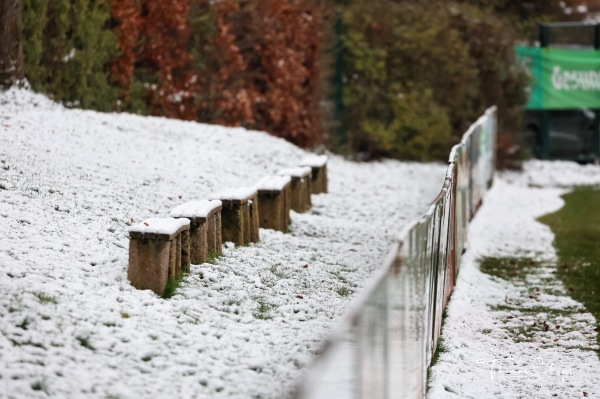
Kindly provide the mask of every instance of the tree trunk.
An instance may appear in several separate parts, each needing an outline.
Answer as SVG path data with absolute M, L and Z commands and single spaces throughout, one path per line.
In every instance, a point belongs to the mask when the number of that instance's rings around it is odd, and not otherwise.
M 24 77 L 23 62 L 23 29 L 21 11 L 21 0 L 0 0 L 0 88 L 7 88 L 22 81 Z

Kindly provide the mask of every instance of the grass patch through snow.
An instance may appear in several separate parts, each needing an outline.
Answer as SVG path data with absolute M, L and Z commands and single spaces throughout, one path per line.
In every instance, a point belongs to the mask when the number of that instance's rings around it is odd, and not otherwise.
M 436 365 L 438 361 L 440 355 L 444 353 L 449 352 L 449 347 L 444 343 L 442 334 L 440 334 L 436 347 L 436 349 L 432 357 L 431 362 L 427 370 L 427 382 L 426 380 L 427 389 L 429 389 L 430 384 L 432 376 L 431 371 L 432 367 Z M 447 309 L 444 309 L 442 316 L 442 321 L 441 325 L 443 329 L 447 315 Z
M 168 299 L 175 295 L 175 292 L 180 285 L 184 277 L 184 274 L 181 275 L 177 277 L 170 277 L 167 281 L 162 297 L 164 299 Z
M 507 280 L 518 279 L 523 279 L 530 273 L 532 268 L 539 266 L 540 263 L 530 258 L 504 257 L 484 257 L 480 259 L 480 270 L 485 273 L 494 276 Z
M 272 319 L 270 312 L 274 308 L 265 301 L 261 299 L 258 300 L 257 301 L 258 305 L 253 314 L 254 317 L 260 320 L 267 320 Z
M 582 307 L 577 307 L 558 305 L 557 299 L 566 295 L 562 290 L 557 287 L 556 267 L 554 263 L 543 262 L 536 259 L 523 257 L 484 257 L 479 259 L 480 270 L 489 275 L 509 281 L 513 288 L 505 298 L 505 302 L 490 306 L 491 312 L 499 312 L 503 314 L 500 318 L 502 322 L 501 328 L 508 333 L 515 343 L 539 343 L 543 346 L 561 345 L 574 346 L 569 333 L 588 333 L 589 326 L 582 324 L 579 320 L 578 314 L 585 311 Z M 490 334 L 492 330 L 487 331 L 481 330 L 481 334 Z M 584 350 L 592 350 L 589 346 Z
M 555 235 L 554 244 L 557 250 L 560 263 L 558 268 L 557 275 L 563 282 L 572 298 L 583 304 L 590 313 L 600 320 L 600 187 L 580 187 L 563 196 L 565 203 L 564 207 L 554 213 L 543 216 L 538 220 L 550 226 Z M 600 344 L 600 333 L 597 340 Z

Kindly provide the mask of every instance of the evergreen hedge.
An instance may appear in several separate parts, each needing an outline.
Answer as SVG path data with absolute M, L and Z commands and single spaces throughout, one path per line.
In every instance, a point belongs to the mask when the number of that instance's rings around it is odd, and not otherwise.
M 56 100 L 73 106 L 108 111 L 113 110 L 117 95 L 117 89 L 112 83 L 107 68 L 108 64 L 118 53 L 118 45 L 110 24 L 110 11 L 107 1 L 81 0 L 23 0 L 24 48 L 25 76 L 34 90 L 50 94 Z

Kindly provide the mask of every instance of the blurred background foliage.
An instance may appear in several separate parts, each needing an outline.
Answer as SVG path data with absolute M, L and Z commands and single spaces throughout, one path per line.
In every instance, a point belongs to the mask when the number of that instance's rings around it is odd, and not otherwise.
M 420 161 L 445 160 L 451 145 L 459 140 L 466 128 L 489 106 L 498 104 L 500 119 L 500 158 L 513 154 L 519 142 L 520 118 L 525 100 L 526 74 L 515 64 L 514 45 L 537 40 L 537 24 L 544 21 L 579 20 L 593 16 L 600 8 L 599 0 L 455 0 L 23 0 L 25 74 L 32 88 L 70 106 L 107 111 L 122 111 L 264 130 L 306 148 L 324 144 L 334 151 L 365 160 L 387 157 Z

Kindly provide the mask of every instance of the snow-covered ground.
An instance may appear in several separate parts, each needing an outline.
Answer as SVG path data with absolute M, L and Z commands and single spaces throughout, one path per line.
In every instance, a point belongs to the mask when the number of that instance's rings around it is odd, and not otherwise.
M 128 227 L 150 216 L 166 216 L 175 206 L 187 200 L 202 199 L 219 190 L 251 184 L 283 167 L 294 166 L 307 153 L 284 141 L 262 133 L 163 119 L 65 109 L 41 96 L 20 90 L 0 93 L 0 398 L 284 398 L 356 293 L 387 253 L 388 246 L 405 223 L 421 215 L 440 189 L 445 169 L 444 165 L 391 162 L 357 164 L 333 156 L 328 165 L 330 193 L 313 196 L 313 209 L 305 214 L 293 214 L 292 232 L 287 234 L 261 229 L 261 243 L 241 248 L 227 247 L 215 264 L 196 265 L 173 297 L 165 301 L 149 291 L 134 290 L 127 281 Z
M 549 227 L 538 222 L 535 218 L 560 209 L 564 202 L 559 196 L 568 191 L 567 187 L 584 184 L 600 184 L 600 166 L 582 166 L 567 162 L 547 162 L 533 161 L 526 163 L 523 173 L 507 172 L 500 175 L 470 226 L 468 250 L 463 258 L 456 289 L 449 304 L 442 336 L 446 352 L 442 353 L 432 370 L 428 398 L 563 398 L 600 397 L 600 362 L 597 355 L 592 349 L 597 349 L 596 334 L 597 320 L 583 306 L 570 298 L 561 282 L 555 278 L 556 252 L 552 245 L 554 236 Z M 513 280 L 509 281 L 483 273 L 479 268 L 480 260 L 484 257 L 528 257 L 541 262 L 542 266 L 530 269 L 525 281 Z M 538 311 L 519 311 L 512 308 L 534 310 Z

